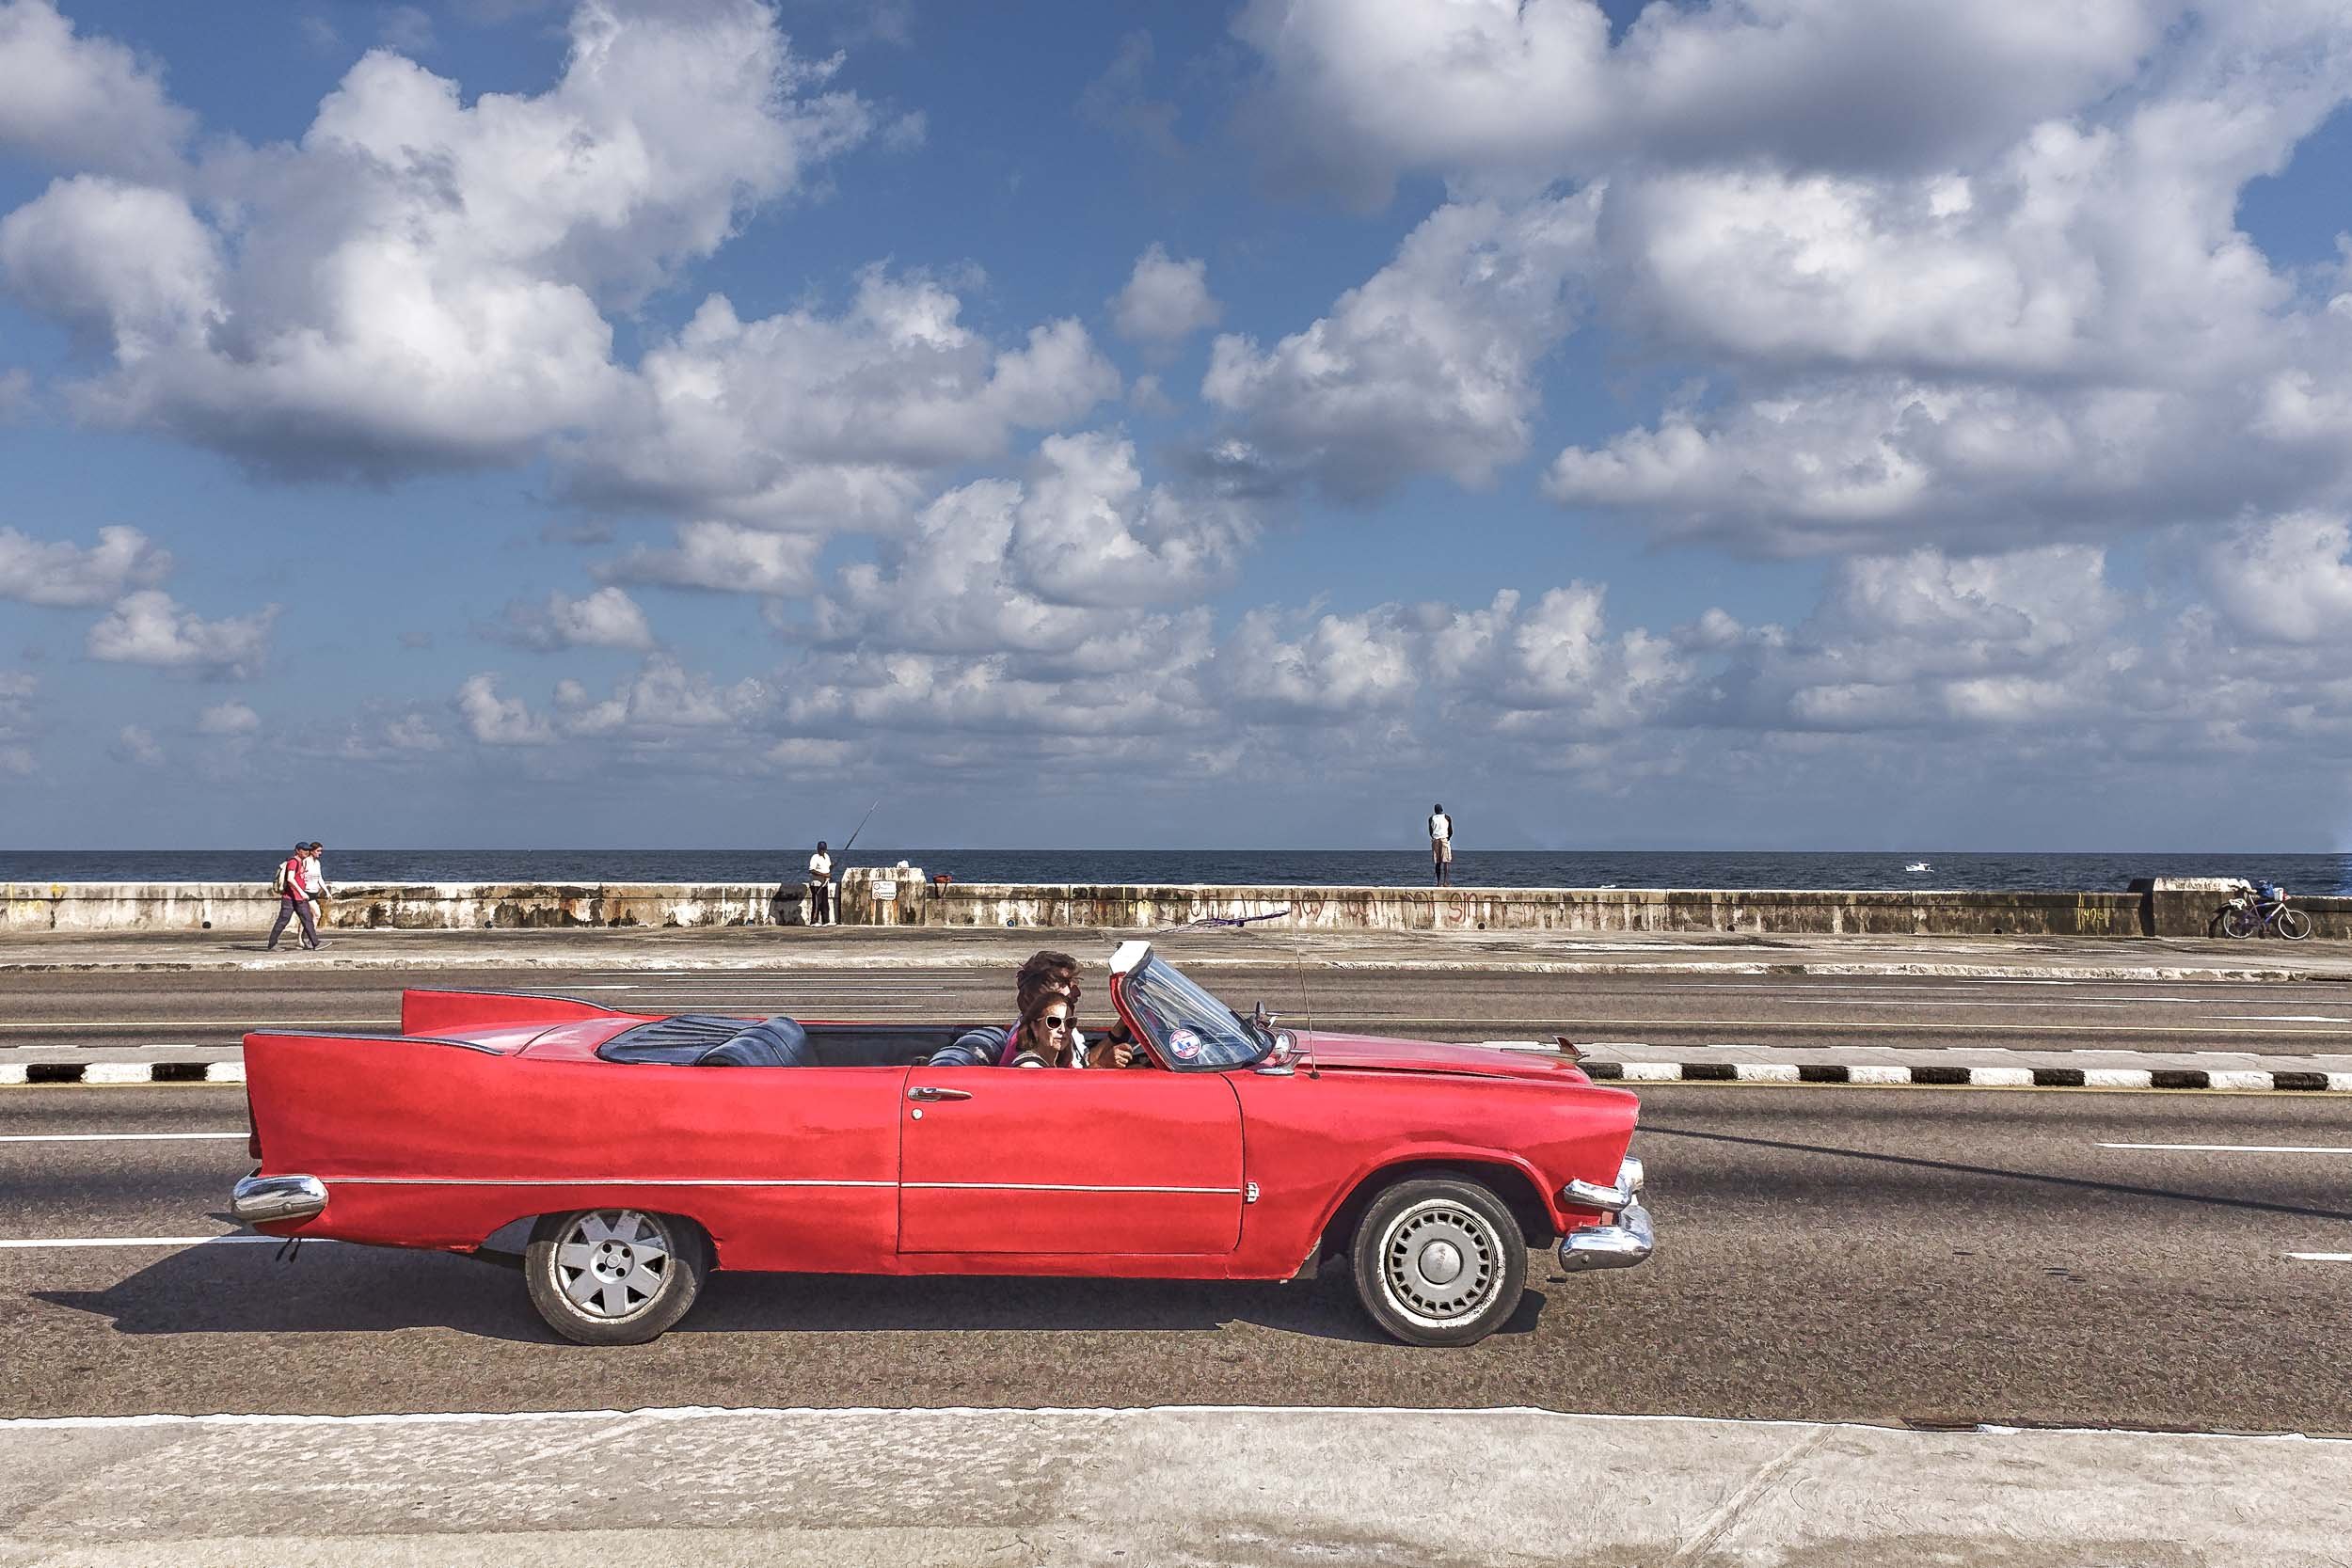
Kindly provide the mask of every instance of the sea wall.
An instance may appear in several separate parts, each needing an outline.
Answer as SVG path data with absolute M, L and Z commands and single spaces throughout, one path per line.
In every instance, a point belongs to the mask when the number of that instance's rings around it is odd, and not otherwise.
M 1558 931 L 1565 934 L 1678 933 L 2057 936 L 2119 938 L 2208 935 L 2230 884 L 2152 879 L 2126 893 L 1212 886 L 1103 886 L 929 882 L 920 869 L 850 868 L 841 879 L 839 919 L 846 925 L 1008 928 L 1089 927 L 1152 932 L 1200 921 L 1271 916 L 1263 928 L 1317 930 Z M 393 883 L 341 886 L 325 909 L 326 924 L 341 928 L 695 927 L 804 924 L 805 890 L 798 884 L 606 884 Z M 278 899 L 261 883 L 0 883 L 0 931 L 264 930 L 277 915 Z M 2352 939 L 2352 897 L 2296 898 L 2323 938 Z

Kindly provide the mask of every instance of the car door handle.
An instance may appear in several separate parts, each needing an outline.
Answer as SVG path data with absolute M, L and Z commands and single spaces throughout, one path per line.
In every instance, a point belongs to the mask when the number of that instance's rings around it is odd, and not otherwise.
M 973 1096 L 967 1091 L 924 1085 L 916 1085 L 907 1088 L 906 1097 L 910 1101 L 930 1102 L 970 1100 Z

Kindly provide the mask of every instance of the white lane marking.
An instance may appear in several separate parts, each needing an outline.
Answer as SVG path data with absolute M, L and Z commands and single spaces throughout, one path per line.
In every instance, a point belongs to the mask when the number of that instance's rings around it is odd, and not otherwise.
M 2218 1021 L 2266 1022 L 2352 1024 L 2352 1018 L 2316 1015 L 2217 1015 Z
M 215 1235 L 186 1236 L 8 1239 L 0 1239 L 0 1250 L 139 1247 L 143 1246 L 183 1247 L 206 1244 L 254 1243 L 282 1244 L 285 1238 L 246 1233 L 226 1233 Z
M 2352 1155 L 2352 1146 L 2278 1146 L 2218 1144 L 2185 1144 L 2100 1142 L 2094 1146 L 2106 1148 L 2138 1150 L 2264 1153 L 2268 1154 L 2317 1154 Z
M 103 1142 L 234 1140 L 244 1142 L 249 1135 L 242 1132 L 201 1132 L 25 1134 L 0 1134 L 0 1144 L 92 1143 Z
M 2313 1261 L 2352 1263 L 2352 1253 L 2290 1252 L 2287 1257 L 2294 1259 Z

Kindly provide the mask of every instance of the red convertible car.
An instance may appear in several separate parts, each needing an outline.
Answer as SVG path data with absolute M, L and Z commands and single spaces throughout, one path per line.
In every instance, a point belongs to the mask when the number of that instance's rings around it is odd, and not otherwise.
M 962 1031 L 946 1026 L 631 1014 L 558 997 L 440 990 L 405 991 L 399 1037 L 267 1031 L 245 1037 L 256 1173 L 236 1184 L 232 1212 L 265 1233 L 520 1259 L 532 1303 L 558 1333 L 583 1343 L 632 1343 L 655 1338 L 690 1309 L 709 1270 L 1293 1280 L 1343 1259 L 1370 1315 L 1398 1338 L 1423 1345 L 1470 1344 L 1507 1321 L 1521 1296 L 1530 1247 L 1553 1244 L 1570 1271 L 1639 1264 L 1653 1249 L 1639 1162 L 1627 1154 L 1638 1110 L 1632 1094 L 1593 1085 L 1568 1055 L 1284 1029 L 1226 1006 L 1137 941 L 1114 956 L 1109 993 L 1145 1070 L 1059 1070 L 928 1063 Z

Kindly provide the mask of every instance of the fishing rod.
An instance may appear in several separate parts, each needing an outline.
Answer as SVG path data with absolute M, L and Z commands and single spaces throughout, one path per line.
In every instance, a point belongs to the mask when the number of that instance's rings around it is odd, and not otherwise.
M 842 845 L 840 853 L 846 855 L 879 805 L 878 797 L 860 820 L 850 838 Z

